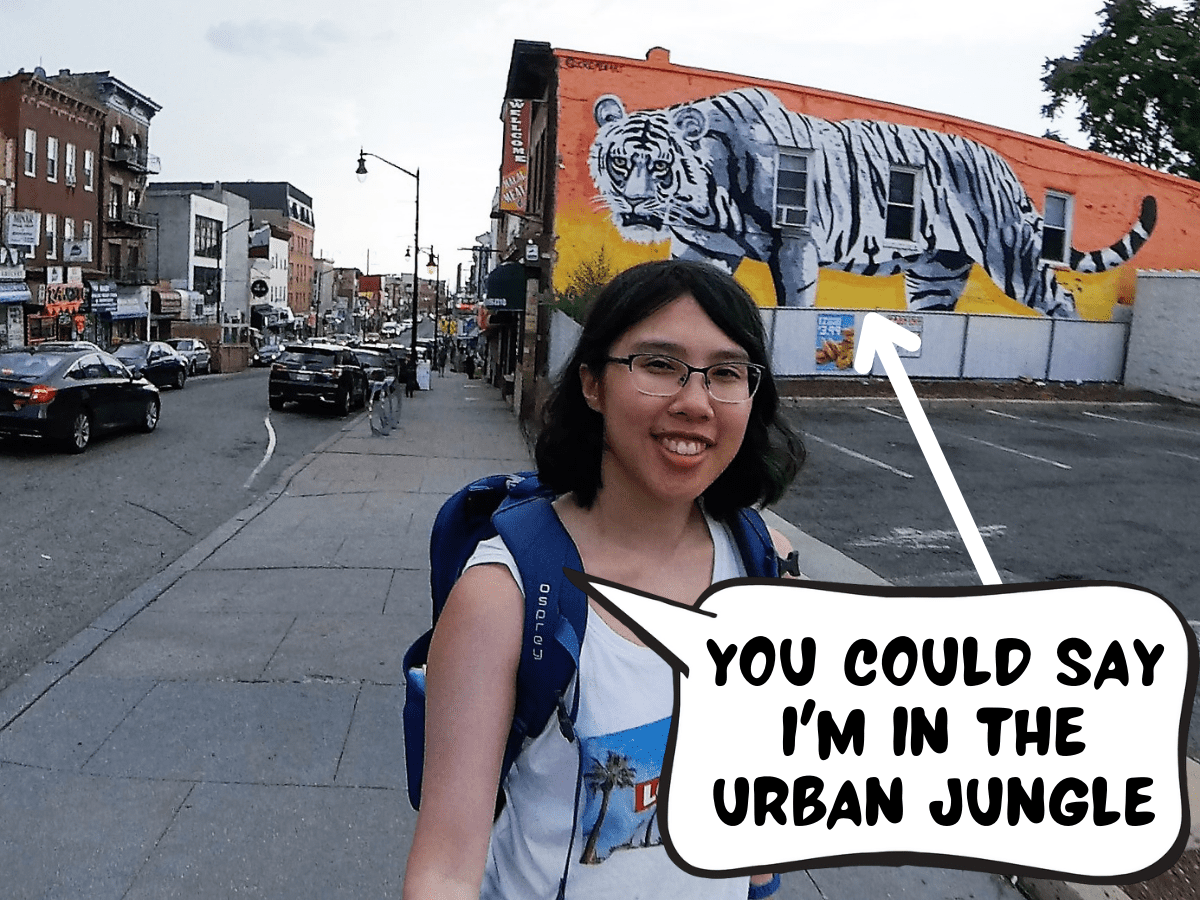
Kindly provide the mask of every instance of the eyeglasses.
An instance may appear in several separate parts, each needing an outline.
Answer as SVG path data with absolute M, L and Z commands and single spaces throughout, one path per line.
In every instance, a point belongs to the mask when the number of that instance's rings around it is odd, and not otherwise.
M 684 387 L 693 373 L 700 374 L 703 378 L 706 390 L 714 400 L 725 403 L 741 403 L 752 399 L 761 381 L 765 366 L 748 362 L 723 362 L 701 367 L 695 367 L 673 357 L 657 354 L 634 354 L 623 358 L 607 357 L 606 362 L 624 365 L 630 371 L 635 389 L 646 395 L 660 397 L 673 397 Z

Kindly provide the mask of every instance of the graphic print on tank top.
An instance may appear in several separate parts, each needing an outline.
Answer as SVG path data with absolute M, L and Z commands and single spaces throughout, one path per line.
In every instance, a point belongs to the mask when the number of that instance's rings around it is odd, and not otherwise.
M 578 862 L 587 865 L 599 865 L 622 851 L 661 845 L 662 841 L 656 816 L 658 788 L 671 719 L 667 718 L 620 732 L 581 738 L 582 768 L 581 820 L 580 837 L 584 843 Z

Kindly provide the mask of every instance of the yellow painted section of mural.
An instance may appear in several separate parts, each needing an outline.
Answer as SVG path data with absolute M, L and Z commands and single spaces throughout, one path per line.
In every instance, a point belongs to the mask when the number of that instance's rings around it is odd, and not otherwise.
M 560 211 L 556 264 L 554 268 L 554 289 L 559 295 L 567 291 L 582 270 L 594 268 L 601 259 L 611 276 L 642 261 L 669 258 L 670 241 L 642 245 L 623 240 L 607 214 L 577 209 Z M 880 277 L 823 269 L 818 274 L 817 308 L 907 310 L 904 275 Z M 1114 306 L 1132 304 L 1136 288 L 1136 269 L 1130 265 L 1104 273 L 1086 274 L 1065 270 L 1055 273 L 1060 284 L 1073 294 L 1079 318 L 1094 321 L 1111 321 Z M 974 265 L 955 311 L 961 313 L 1042 317 L 1039 312 L 1005 295 L 980 266 Z M 767 264 L 745 258 L 733 274 L 762 308 L 776 306 L 775 291 Z

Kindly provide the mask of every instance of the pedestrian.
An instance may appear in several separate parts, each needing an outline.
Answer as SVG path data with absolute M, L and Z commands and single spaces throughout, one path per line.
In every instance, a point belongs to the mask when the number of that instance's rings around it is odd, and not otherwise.
M 405 395 L 410 398 L 413 397 L 417 386 L 417 362 L 414 354 L 412 357 L 406 360 L 405 371 Z
M 447 351 L 445 345 L 443 344 L 438 347 L 436 361 L 437 368 L 440 376 L 444 377 L 446 364 L 447 364 Z
M 618 275 L 603 289 L 590 310 L 576 349 L 546 407 L 535 453 L 539 478 L 557 494 L 552 506 L 577 548 L 587 574 L 689 605 L 713 582 L 746 573 L 728 525 L 743 507 L 775 502 L 803 463 L 804 446 L 779 415 L 777 390 L 768 366 L 763 328 L 755 302 L 731 277 L 709 264 L 667 260 L 641 264 Z M 437 624 L 428 656 L 426 746 L 422 800 L 406 874 L 405 897 L 474 898 L 630 897 L 650 894 L 657 898 L 744 898 L 770 895 L 779 882 L 768 874 L 728 879 L 701 879 L 677 868 L 665 851 L 652 813 L 635 820 L 632 801 L 619 811 L 616 791 L 604 797 L 609 818 L 587 822 L 574 798 L 603 789 L 579 771 L 581 754 L 631 741 L 656 748 L 660 765 L 673 704 L 673 671 L 620 621 L 590 600 L 576 684 L 580 696 L 574 742 L 564 737 L 556 718 L 526 746 L 503 782 L 505 805 L 495 818 L 497 780 L 512 715 L 525 609 L 515 560 L 500 538 L 481 542 L 452 591 Z M 785 538 L 772 533 L 779 555 L 791 552 Z M 611 824 L 599 846 L 593 836 L 604 820 Z
M 473 353 L 468 352 L 464 364 L 464 370 L 469 380 L 474 378 L 475 374 L 475 357 Z

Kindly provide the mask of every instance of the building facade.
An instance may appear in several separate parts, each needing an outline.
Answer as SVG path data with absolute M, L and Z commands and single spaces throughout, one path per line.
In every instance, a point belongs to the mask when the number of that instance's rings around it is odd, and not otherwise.
M 99 103 L 71 89 L 51 82 L 41 68 L 0 79 L 0 133 L 6 136 L 3 249 L 8 272 L 10 287 L 2 292 L 4 343 L 11 345 L 85 336 L 98 339 L 96 320 L 87 307 L 85 281 L 100 274 L 94 259 L 95 240 L 102 211 L 98 164 L 107 112 Z
M 289 247 L 288 305 L 294 317 L 307 324 L 311 312 L 312 288 L 315 270 L 313 199 L 308 195 L 288 182 L 223 182 L 225 189 L 241 195 L 250 201 L 251 211 L 256 221 L 273 224 L 289 232 L 291 236 Z
M 705 260 L 732 272 L 765 310 L 777 372 L 790 375 L 849 374 L 853 336 L 866 309 L 883 311 L 926 338 L 909 372 L 937 377 L 1015 377 L 1020 374 L 1090 380 L 1119 379 L 1139 268 L 1186 269 L 1200 267 L 1200 252 L 1189 238 L 1200 226 L 1200 184 L 1066 145 L 959 118 L 819 89 L 672 64 L 668 50 L 653 47 L 642 60 L 551 48 L 548 44 L 517 41 L 505 91 L 496 241 L 501 262 L 523 261 L 531 293 L 564 306 L 583 301 L 614 273 L 643 260 L 671 257 Z M 533 383 L 535 322 L 529 314 L 519 357 Z M 972 330 L 989 337 L 969 347 Z M 1055 364 L 1054 349 L 1075 359 Z

